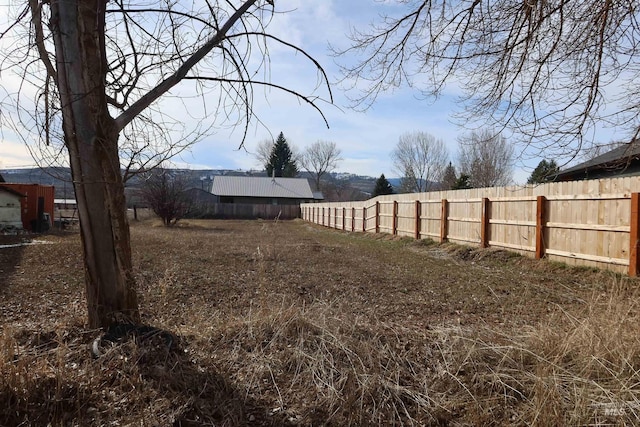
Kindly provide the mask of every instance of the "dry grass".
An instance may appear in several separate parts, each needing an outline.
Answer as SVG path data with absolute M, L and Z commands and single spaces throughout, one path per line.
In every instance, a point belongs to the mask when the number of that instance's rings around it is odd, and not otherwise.
M 136 269 L 144 322 L 170 331 L 180 338 L 174 347 L 156 339 L 131 341 L 110 349 L 100 358 L 92 358 L 88 347 L 100 331 L 85 330 L 78 235 L 71 234 L 46 236 L 53 244 L 0 250 L 0 271 L 7 279 L 0 288 L 0 425 L 395 425 L 623 425 L 640 423 L 640 327 L 637 281 L 610 274 L 565 268 L 493 251 L 488 252 L 326 230 L 299 222 L 193 221 L 170 231 L 147 222 L 132 227 Z

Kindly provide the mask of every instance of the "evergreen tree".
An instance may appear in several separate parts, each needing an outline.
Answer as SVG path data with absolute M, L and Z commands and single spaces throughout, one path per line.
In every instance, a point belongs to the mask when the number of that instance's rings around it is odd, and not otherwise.
M 445 169 L 442 180 L 442 190 L 452 190 L 458 179 L 455 168 L 450 161 L 448 165 Z
M 548 161 L 545 159 L 543 159 L 534 170 L 526 183 L 531 184 L 539 184 L 547 182 L 552 181 L 554 176 L 559 172 L 559 168 L 554 160 Z
M 416 192 L 416 188 L 420 188 L 421 183 L 419 183 L 412 169 L 406 169 L 404 175 L 401 179 L 399 191 L 402 193 L 411 193 Z
M 381 195 L 386 195 L 395 193 L 392 186 L 383 174 L 381 175 L 376 181 L 374 189 L 372 195 L 374 197 Z
M 472 186 L 470 182 L 470 175 L 466 174 L 461 174 L 459 178 L 456 181 L 451 190 L 468 189 L 472 188 Z
M 298 169 L 291 150 L 282 132 L 281 131 L 274 145 L 268 162 L 265 166 L 268 175 L 278 177 L 296 177 L 298 173 Z

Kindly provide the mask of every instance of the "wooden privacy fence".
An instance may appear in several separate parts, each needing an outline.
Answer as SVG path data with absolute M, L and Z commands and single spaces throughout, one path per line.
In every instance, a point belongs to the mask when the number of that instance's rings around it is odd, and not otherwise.
M 537 258 L 544 257 L 575 265 L 593 266 L 636 275 L 640 272 L 640 260 L 638 256 L 640 218 L 640 177 L 603 180 L 581 181 L 536 186 L 480 189 L 383 196 L 364 202 L 301 204 L 302 218 L 313 223 L 347 231 L 377 233 L 381 232 L 418 239 L 430 238 L 440 242 L 449 242 L 507 249 Z
M 210 203 L 197 206 L 189 216 L 196 218 L 212 218 L 235 219 L 253 219 L 257 218 L 268 219 L 272 219 L 276 218 L 283 219 L 292 219 L 300 217 L 300 206 L 296 204 L 292 205 L 253 204 L 218 203 Z

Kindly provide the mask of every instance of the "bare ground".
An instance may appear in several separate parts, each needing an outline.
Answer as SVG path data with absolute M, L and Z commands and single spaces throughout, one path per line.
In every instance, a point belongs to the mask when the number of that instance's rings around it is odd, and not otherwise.
M 638 422 L 639 355 L 636 280 L 611 274 L 527 259 L 504 252 L 329 230 L 298 221 L 187 221 L 169 230 L 149 221 L 132 225 L 134 261 L 144 323 L 172 332 L 179 338 L 170 348 L 161 339 L 124 343 L 93 359 L 88 347 L 101 331 L 85 330 L 81 249 L 77 232 L 39 237 L 40 244 L 0 249 L 0 425 L 252 425 L 563 425 Z M 21 238 L 0 236 L 0 245 L 19 242 Z

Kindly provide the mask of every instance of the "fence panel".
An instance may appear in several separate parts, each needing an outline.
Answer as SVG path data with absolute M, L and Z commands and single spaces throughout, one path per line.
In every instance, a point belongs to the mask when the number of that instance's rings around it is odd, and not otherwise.
M 475 198 L 473 199 L 459 199 L 449 200 L 448 224 L 447 228 L 448 232 L 446 237 L 448 241 L 466 244 L 470 243 L 479 244 L 481 235 L 481 199 Z
M 520 197 L 509 198 L 499 197 L 494 199 L 490 199 L 489 206 L 489 246 L 500 247 L 507 249 L 514 250 L 520 253 L 526 252 L 535 253 L 536 213 L 536 198 L 531 196 L 522 196 Z
M 509 249 L 531 256 L 544 257 L 570 264 L 600 267 L 636 275 L 640 269 L 638 257 L 640 196 L 634 195 L 640 191 L 640 176 L 597 180 L 554 183 L 532 186 L 492 188 L 381 196 L 364 202 L 302 204 L 305 220 L 349 231 L 381 232 L 403 236 L 449 240 L 453 242 Z M 632 203 L 632 194 L 636 201 Z

